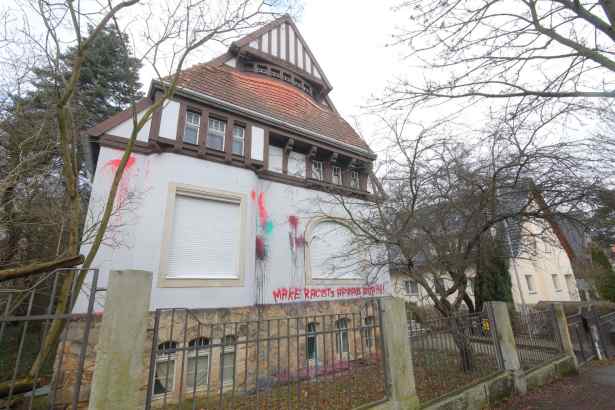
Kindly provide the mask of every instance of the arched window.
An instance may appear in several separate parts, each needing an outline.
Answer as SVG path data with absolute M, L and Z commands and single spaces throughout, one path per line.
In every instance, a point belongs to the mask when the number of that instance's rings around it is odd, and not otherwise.
M 177 342 L 173 341 L 166 341 L 158 344 L 158 351 L 155 365 L 154 388 L 153 392 L 155 395 L 164 394 L 174 391 L 176 360 Z
M 209 371 L 210 340 L 205 337 L 199 337 L 192 340 L 188 344 L 188 353 L 186 375 L 186 386 L 190 389 L 197 389 L 206 386 L 208 383 Z
M 232 335 L 225 335 L 222 340 L 222 351 L 221 355 L 222 373 L 222 380 L 225 385 L 231 385 L 234 383 L 235 365 L 236 336 Z
M 307 330 L 306 344 L 307 356 L 308 360 L 317 360 L 317 325 L 314 321 L 307 324 Z
M 336 321 L 336 327 L 337 331 L 336 336 L 336 340 L 337 352 L 341 354 L 349 352 L 348 327 L 348 319 L 342 318 Z

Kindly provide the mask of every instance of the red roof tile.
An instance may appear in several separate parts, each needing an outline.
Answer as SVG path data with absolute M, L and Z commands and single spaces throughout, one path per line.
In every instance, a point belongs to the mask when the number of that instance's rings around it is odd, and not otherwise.
M 325 107 L 319 105 L 309 96 L 291 85 L 253 73 L 240 72 L 227 66 L 214 66 L 207 64 L 200 64 L 185 70 L 180 74 L 178 86 L 189 90 L 207 95 L 244 108 L 249 109 L 287 123 L 292 126 L 300 127 L 353 146 L 363 149 L 369 150 L 368 145 L 342 117 Z

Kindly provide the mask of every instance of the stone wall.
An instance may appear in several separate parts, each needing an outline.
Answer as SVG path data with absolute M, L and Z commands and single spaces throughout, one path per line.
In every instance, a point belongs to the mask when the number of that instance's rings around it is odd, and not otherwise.
M 366 316 L 373 318 L 375 327 L 379 322 L 376 302 L 365 300 L 344 300 L 287 304 L 266 305 L 259 308 L 251 307 L 193 310 L 174 309 L 160 311 L 157 339 L 157 346 L 167 342 L 175 342 L 177 350 L 167 353 L 159 350 L 156 357 L 163 360 L 174 360 L 173 388 L 166 394 L 156 395 L 152 403 L 154 407 L 178 400 L 180 388 L 184 393 L 183 397 L 192 398 L 193 388 L 186 388 L 187 360 L 189 354 L 195 354 L 194 348 L 188 354 L 182 349 L 189 348 L 190 341 L 202 337 L 208 338 L 214 347 L 199 348 L 199 356 L 207 355 L 209 359 L 209 395 L 232 391 L 239 392 L 252 391 L 259 384 L 275 383 L 292 377 L 308 377 L 315 367 L 323 368 L 342 365 L 351 361 L 375 359 L 379 357 L 380 332 L 378 327 L 372 328 L 372 333 L 366 334 L 363 327 Z M 65 334 L 66 342 L 58 349 L 56 362 L 63 364 L 57 372 L 56 404 L 70 403 L 77 373 L 79 354 L 83 339 L 85 321 L 72 321 Z M 80 407 L 86 407 L 96 358 L 95 348 L 101 322 L 98 318 L 92 324 L 81 386 Z M 152 311 L 146 337 L 147 342 L 143 359 L 144 369 L 140 392 L 141 402 L 145 402 L 155 321 L 155 315 Z M 235 352 L 234 383 L 221 384 L 221 354 Z M 307 360 L 306 327 L 309 322 L 315 323 L 317 334 L 316 340 L 317 360 Z M 344 353 L 338 351 L 337 320 L 347 318 L 348 334 L 348 351 Z M 236 345 L 224 348 L 220 346 L 221 340 L 228 335 L 236 336 Z M 203 396 L 207 392 L 202 389 L 196 391 L 196 396 Z M 367 345 L 367 338 L 371 339 L 371 349 Z

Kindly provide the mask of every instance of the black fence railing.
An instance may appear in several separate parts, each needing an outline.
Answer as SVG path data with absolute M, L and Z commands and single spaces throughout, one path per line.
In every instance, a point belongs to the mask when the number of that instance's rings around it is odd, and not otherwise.
M 378 300 L 364 300 L 357 303 L 356 310 L 336 313 L 232 322 L 208 320 L 205 314 L 197 310 L 179 309 L 157 310 L 155 318 L 146 408 L 179 409 L 255 409 L 286 408 L 317 409 L 326 408 L 349 409 L 386 399 L 382 330 L 380 310 Z
M 409 322 L 409 331 L 417 392 L 419 398 L 423 403 L 439 397 L 451 391 L 472 383 L 479 379 L 498 372 L 501 368 L 501 355 L 498 348 L 493 318 L 489 311 L 479 313 L 458 315 L 453 317 L 427 320 L 421 323 L 413 320 Z
M 567 317 L 568 328 L 573 350 L 579 364 L 584 364 L 596 358 L 596 354 L 591 335 L 591 331 L 589 326 L 589 322 L 585 319 L 581 313 L 575 314 Z
M 514 311 L 510 311 L 512 327 L 519 359 L 524 370 L 528 370 L 534 368 L 559 356 L 563 353 L 562 345 L 553 307 L 550 307 L 544 310 L 536 310 Z
M 104 290 L 97 288 L 98 269 L 88 269 L 84 286 L 79 288 L 78 275 L 82 270 L 65 268 L 42 274 L 29 288 L 0 289 L 0 410 L 11 409 L 76 409 L 86 406 L 89 390 L 86 386 L 92 378 L 92 369 L 85 366 L 86 361 L 95 354 L 90 334 L 100 316 L 95 313 L 96 292 Z M 82 313 L 75 313 L 72 308 L 81 296 L 83 305 Z M 60 325 L 59 337 L 47 338 L 54 327 Z

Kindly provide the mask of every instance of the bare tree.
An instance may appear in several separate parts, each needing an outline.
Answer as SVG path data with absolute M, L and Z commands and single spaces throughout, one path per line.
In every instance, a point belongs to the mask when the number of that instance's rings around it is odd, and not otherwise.
M 75 283 L 78 288 L 83 284 L 86 274 L 106 236 L 112 216 L 118 209 L 116 196 L 138 133 L 174 93 L 181 70 L 190 55 L 208 42 L 223 42 L 270 19 L 274 11 L 279 11 L 280 3 L 257 0 L 227 0 L 220 2 L 201 0 L 178 0 L 164 3 L 162 8 L 146 8 L 142 25 L 147 46 L 141 58 L 151 63 L 165 91 L 137 117 L 136 101 L 131 106 L 133 129 L 112 181 L 108 195 L 99 219 L 86 234 L 91 244 Z M 61 52 L 69 45 L 76 50 L 74 59 L 70 64 L 70 76 L 56 75 L 54 107 L 49 107 L 52 114 L 51 123 L 55 125 L 61 161 L 61 172 L 67 206 L 66 237 L 66 257 L 77 257 L 82 239 L 83 203 L 80 187 L 85 175 L 78 158 L 80 133 L 71 108 L 83 62 L 96 36 L 109 24 L 119 25 L 123 14 L 138 4 L 140 0 L 111 1 L 99 3 L 92 9 L 81 8 L 81 4 L 70 0 L 57 2 L 25 0 L 22 5 L 34 14 L 44 28 L 42 33 L 27 32 L 31 47 L 35 47 L 54 71 L 61 73 Z M 32 388 L 43 364 L 53 349 L 65 325 L 64 320 L 54 320 L 51 325 L 28 377 L 16 383 L 14 392 Z M 62 281 L 55 311 L 63 312 L 71 309 L 69 298 L 73 276 L 67 275 Z M 22 275 L 40 272 L 42 268 L 49 268 L 49 262 L 30 264 Z M 83 36 L 87 23 L 94 27 L 87 38 Z M 5 384 L 0 385 L 0 393 L 9 387 Z M 25 33 L 29 27 L 20 27 Z M 4 273 L 0 270 L 0 279 Z
M 453 114 L 460 110 L 470 113 L 475 121 L 485 120 L 480 116 L 489 112 L 498 114 L 502 123 L 533 112 L 538 120 L 535 125 L 545 132 L 568 122 L 568 128 L 558 128 L 558 134 L 573 133 L 586 137 L 601 120 L 598 115 L 611 104 L 615 93 L 613 82 L 615 70 L 615 31 L 614 27 L 615 7 L 612 1 L 540 0 L 484 1 L 480 0 L 420 1 L 402 1 L 397 7 L 398 13 L 407 13 L 408 21 L 394 36 L 395 45 L 403 49 L 409 64 L 421 64 L 421 75 L 392 84 L 379 101 L 384 107 L 421 107 L 438 105 L 441 111 Z M 449 107 L 448 111 L 441 108 L 443 103 Z M 571 126 L 578 126 L 579 130 L 573 130 Z

